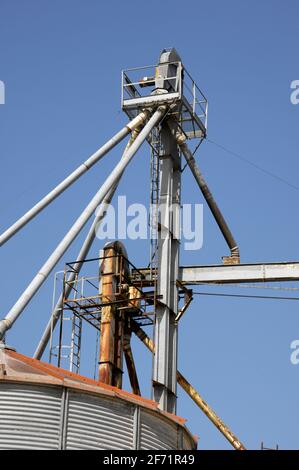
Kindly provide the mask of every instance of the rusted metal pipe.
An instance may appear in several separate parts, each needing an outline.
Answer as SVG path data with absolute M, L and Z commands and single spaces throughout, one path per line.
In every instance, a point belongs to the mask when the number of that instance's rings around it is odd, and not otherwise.
M 155 346 L 153 341 L 137 323 L 133 320 L 131 320 L 131 328 L 132 330 L 139 339 L 140 339 L 150 352 L 155 353 Z
M 109 246 L 104 248 L 104 258 L 101 265 L 101 294 L 103 303 L 108 302 L 108 306 L 102 306 L 101 319 L 100 349 L 99 368 L 99 381 L 109 385 L 115 385 L 115 375 L 117 375 L 117 380 L 119 388 L 121 388 L 121 382 L 122 370 L 121 363 L 118 371 L 116 371 L 115 356 L 116 336 L 118 333 L 119 326 L 117 323 L 116 317 L 118 314 L 117 309 L 113 302 L 114 301 L 118 283 L 116 273 L 117 257 L 117 253 L 112 243 Z
M 200 408 L 209 419 L 217 428 L 224 436 L 236 450 L 246 450 L 246 449 L 240 440 L 237 438 L 212 409 L 203 399 L 193 386 L 189 383 L 185 377 L 178 371 L 177 374 L 177 382 L 190 397 Z
M 198 185 L 214 217 L 222 234 L 228 245 L 230 249 L 231 253 L 231 257 L 223 257 L 223 261 L 228 264 L 238 264 L 240 261 L 240 255 L 239 248 L 223 216 L 204 178 L 197 165 L 192 153 L 185 142 L 185 137 L 181 133 L 177 135 L 177 142 Z
M 177 382 L 209 419 L 225 437 L 236 450 L 246 450 L 245 446 L 241 442 L 231 431 L 228 426 L 224 424 L 224 423 L 213 410 L 205 401 L 196 390 L 185 378 L 178 370 L 177 373 Z M 131 326 L 132 330 L 145 345 L 154 355 L 155 352 L 155 347 L 154 343 L 148 335 L 144 331 L 135 321 L 131 321 Z
M 117 307 L 121 306 L 114 303 L 116 296 L 119 292 L 120 286 L 128 284 L 129 270 L 127 259 L 127 254 L 122 243 L 116 241 L 107 244 L 104 248 L 104 253 L 101 265 L 101 275 L 100 292 L 102 301 L 100 347 L 99 368 L 99 381 L 122 389 L 123 359 L 123 350 L 125 322 L 123 311 Z M 121 297 L 118 295 L 118 301 L 123 297 L 124 303 L 127 303 L 127 291 Z

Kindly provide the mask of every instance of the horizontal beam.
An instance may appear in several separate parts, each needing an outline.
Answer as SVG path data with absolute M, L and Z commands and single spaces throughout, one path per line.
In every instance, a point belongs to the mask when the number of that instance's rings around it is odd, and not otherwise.
M 225 265 L 199 266 L 195 266 L 181 267 L 180 272 L 181 280 L 182 284 L 194 285 L 199 284 L 216 284 L 256 282 L 299 281 L 299 262 L 290 263 L 284 262 L 286 263 L 273 263 L 251 264 Z
M 128 99 L 124 100 L 122 106 L 123 109 L 140 107 L 144 108 L 145 107 L 150 107 L 154 105 L 160 105 L 167 104 L 175 102 L 180 99 L 180 94 L 176 92 L 174 93 L 165 94 L 157 95 L 150 95 L 150 96 Z
M 226 265 L 189 266 L 184 266 L 180 267 L 179 276 L 179 281 L 183 284 L 187 285 L 206 284 L 229 284 L 253 282 L 272 282 L 295 281 L 299 281 L 299 262 L 281 262 L 277 263 L 264 263 L 248 264 Z M 155 274 L 151 277 L 150 269 L 146 268 L 133 270 L 132 275 L 132 281 L 140 281 L 144 284 L 150 285 L 154 282 Z

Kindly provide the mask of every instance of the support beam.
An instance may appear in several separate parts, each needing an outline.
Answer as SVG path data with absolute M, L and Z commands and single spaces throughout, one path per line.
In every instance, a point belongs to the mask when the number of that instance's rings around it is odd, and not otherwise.
M 290 263 L 284 262 L 286 263 L 274 263 L 252 264 L 204 266 L 196 266 L 180 267 L 180 281 L 184 284 L 190 285 L 203 284 L 221 284 L 255 282 L 271 282 L 294 281 L 299 281 L 299 262 Z
M 123 100 L 123 108 L 130 109 L 130 108 L 134 109 L 138 106 L 143 108 L 156 106 L 159 105 L 166 105 L 173 104 L 180 99 L 180 95 L 177 91 L 172 93 L 164 94 L 158 94 L 145 97 L 141 97 L 134 99 Z
M 276 282 L 299 281 L 299 262 L 262 263 L 249 264 L 227 265 L 186 266 L 180 267 L 178 280 L 185 285 L 208 284 L 227 284 L 246 283 L 251 282 L 255 283 L 264 282 Z M 139 268 L 132 272 L 132 281 L 137 284 L 142 277 L 143 285 L 151 285 L 155 280 L 155 275 L 151 279 L 151 274 L 149 268 Z
M 188 289 L 178 281 L 177 280 L 177 285 L 180 289 L 181 286 L 181 288 L 184 293 L 184 304 L 182 308 L 179 311 L 175 319 L 176 322 L 178 322 L 182 317 L 190 305 L 193 299 L 193 291 L 190 289 Z
M 127 323 L 125 326 L 124 342 L 123 345 L 125 359 L 132 391 L 135 395 L 141 396 L 141 393 L 137 374 L 136 369 L 135 363 L 132 350 L 131 347 L 131 331 L 130 327 Z
M 178 383 L 194 402 L 197 405 L 224 436 L 236 450 L 246 450 L 245 446 L 242 443 L 232 432 L 229 428 L 218 416 L 213 410 L 203 399 L 197 391 L 178 370 L 177 375 L 177 379 Z
M 179 267 L 179 243 L 180 236 L 179 225 L 180 203 L 180 183 L 181 179 L 180 156 L 173 133 L 164 121 L 161 130 L 161 146 L 159 158 L 160 162 L 160 199 L 159 203 L 160 223 L 160 229 L 158 235 L 158 269 L 160 274 L 157 281 L 157 293 L 159 300 L 156 306 L 155 325 L 155 342 L 158 346 L 154 360 L 153 379 L 153 393 L 154 399 L 162 410 L 172 413 L 176 413 L 176 392 L 177 384 L 176 380 L 177 362 L 177 323 L 175 319 L 178 313 L 178 290 L 176 284 Z

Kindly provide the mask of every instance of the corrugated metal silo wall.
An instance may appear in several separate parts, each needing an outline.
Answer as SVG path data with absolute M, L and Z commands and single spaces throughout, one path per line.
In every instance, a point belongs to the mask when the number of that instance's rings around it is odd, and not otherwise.
M 0 383 L 0 449 L 59 449 L 61 413 L 61 389 L 52 387 L 42 387 L 34 385 L 21 384 L 17 383 Z
M 65 447 L 67 449 L 133 449 L 134 418 L 134 406 L 123 402 L 115 402 L 111 400 L 101 398 L 99 401 L 99 397 L 70 391 L 68 395 L 68 405 Z
M 112 398 L 106 398 L 101 395 L 92 394 L 57 386 L 49 386 L 24 383 L 12 383 L 0 382 L 0 449 L 93 449 L 97 450 L 132 449 L 158 450 L 185 449 L 194 449 L 194 443 L 187 431 L 181 426 L 158 413 L 136 405 L 128 401 Z

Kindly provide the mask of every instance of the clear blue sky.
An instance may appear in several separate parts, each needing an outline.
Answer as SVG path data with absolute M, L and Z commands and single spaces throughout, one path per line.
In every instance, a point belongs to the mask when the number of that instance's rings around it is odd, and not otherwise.
M 6 104 L 0 106 L 1 204 L 1 232 L 126 123 L 126 117 L 120 110 L 120 70 L 124 68 L 155 63 L 163 47 L 176 46 L 186 65 L 209 99 L 209 138 L 298 187 L 299 106 L 290 104 L 290 82 L 299 78 L 298 61 L 299 6 L 297 0 L 205 1 L 117 1 L 0 0 L 0 79 L 6 83 Z M 262 439 L 270 448 L 277 443 L 283 448 L 299 448 L 298 427 L 298 367 L 290 364 L 290 342 L 299 338 L 298 302 L 208 297 L 197 297 L 181 322 L 179 368 L 249 448 L 259 448 Z M 242 262 L 298 260 L 298 190 L 260 171 L 209 142 L 201 146 L 198 156 L 201 168 L 240 245 Z M 121 154 L 120 146 L 1 249 L 1 316 L 4 316 L 90 199 Z M 8 336 L 8 342 L 25 354 L 32 355 L 50 312 L 53 276 L 50 277 Z M 179 390 L 178 414 L 188 418 L 189 428 L 200 437 L 199 449 L 231 448 L 198 408 Z M 149 202 L 149 149 L 144 145 L 121 183 L 119 194 L 126 194 L 130 202 Z M 228 251 L 206 207 L 204 211 L 204 247 L 197 253 L 182 253 L 182 264 L 217 264 Z M 144 393 L 148 396 L 150 357 L 138 344 L 134 344 Z M 148 247 L 145 241 L 127 242 L 128 254 L 135 265 L 144 266 L 148 261 Z M 183 176 L 183 197 L 185 202 L 203 202 L 187 169 Z M 56 269 L 62 269 L 65 261 L 74 260 L 85 234 L 85 229 Z M 276 294 L 272 291 L 218 287 L 209 290 L 216 292 Z M 85 356 L 84 371 L 95 359 L 92 351 L 89 358 Z M 90 254 L 95 257 L 102 245 L 98 240 Z

